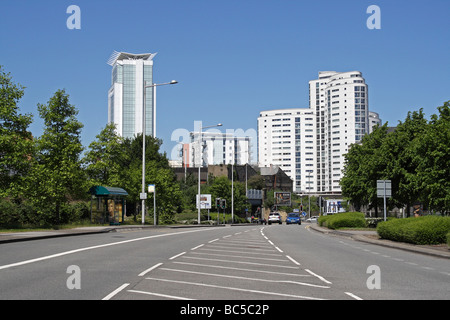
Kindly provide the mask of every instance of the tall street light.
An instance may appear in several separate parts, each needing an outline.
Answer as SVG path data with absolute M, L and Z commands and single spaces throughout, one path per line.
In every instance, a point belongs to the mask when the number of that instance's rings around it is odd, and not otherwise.
M 169 85 L 175 84 L 179 83 L 175 80 L 171 81 L 166 83 L 156 84 L 147 85 L 147 81 L 144 81 L 143 92 L 143 109 L 142 130 L 143 142 L 142 165 L 142 192 L 140 196 L 142 203 L 142 225 L 146 224 L 145 223 L 145 200 L 147 196 L 145 189 L 145 146 L 146 128 L 145 123 L 146 125 L 146 88 L 153 87 L 153 97 L 152 102 L 154 115 L 155 113 L 155 107 L 156 109 L 155 98 L 156 86 Z M 156 224 L 156 206 L 154 209 L 154 224 Z M 153 131 L 154 138 L 156 138 L 156 132 L 154 129 Z M 155 128 L 155 123 L 153 123 L 154 128 Z M 156 185 L 155 188 L 156 190 Z
M 220 124 L 209 126 L 205 126 L 204 128 L 201 124 L 199 130 L 199 146 L 200 158 L 200 162 L 198 168 L 198 196 L 198 223 L 200 226 L 200 220 L 201 206 L 200 202 L 201 198 L 200 189 L 200 184 L 201 179 L 200 174 L 201 176 L 201 166 L 203 161 L 202 134 L 202 130 L 207 128 L 218 127 L 222 126 L 221 122 Z

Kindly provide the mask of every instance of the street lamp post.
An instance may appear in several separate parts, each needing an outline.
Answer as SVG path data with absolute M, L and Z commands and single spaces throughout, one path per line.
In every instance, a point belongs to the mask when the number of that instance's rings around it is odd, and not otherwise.
M 175 80 L 171 80 L 173 81 L 167 83 L 155 84 L 147 85 L 147 81 L 144 81 L 143 92 L 143 109 L 142 130 L 143 142 L 142 165 L 142 192 L 140 196 L 142 203 L 142 225 L 146 224 L 145 223 L 145 201 L 147 195 L 145 191 L 145 146 L 146 128 L 145 123 L 146 125 L 146 88 L 152 87 L 154 94 L 156 90 L 156 86 L 166 85 L 179 83 Z M 153 102 L 153 109 L 154 111 L 156 106 L 154 96 L 153 94 L 152 104 Z M 154 217 L 154 224 L 156 224 L 156 217 Z M 155 135 L 155 130 L 153 130 L 153 134 Z M 155 126 L 155 123 L 152 124 Z M 156 185 L 155 188 L 156 190 Z
M 198 223 L 200 226 L 201 203 L 200 205 L 201 195 L 200 191 L 201 177 L 200 179 L 201 171 L 201 167 L 203 160 L 202 140 L 202 130 L 207 128 L 218 127 L 222 126 L 221 122 L 220 124 L 210 126 L 202 127 L 204 126 L 200 125 L 199 132 L 199 150 L 200 162 L 198 166 L 198 215 Z

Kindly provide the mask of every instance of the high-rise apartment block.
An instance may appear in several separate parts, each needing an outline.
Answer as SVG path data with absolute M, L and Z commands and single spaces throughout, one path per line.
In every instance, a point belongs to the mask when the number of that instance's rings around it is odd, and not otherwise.
M 114 51 L 107 63 L 112 66 L 111 86 L 108 93 L 108 123 L 116 123 L 118 134 L 126 138 L 130 138 L 143 132 L 143 128 L 144 84 L 145 80 L 150 86 L 153 82 L 153 59 L 155 55 L 150 53 L 140 54 L 134 54 Z M 146 135 L 156 136 L 156 128 L 155 121 L 156 115 L 153 102 L 154 96 L 154 89 L 151 87 L 146 89 L 145 113 L 145 127 Z
M 275 165 L 281 167 L 293 180 L 294 192 L 338 194 L 342 191 L 339 184 L 344 166 L 344 156 L 348 151 L 352 144 L 359 143 L 364 135 L 371 132 L 372 126 L 382 123 L 377 113 L 368 111 L 368 87 L 361 73 L 357 71 L 339 73 L 333 71 L 319 72 L 318 79 L 309 81 L 309 108 L 280 109 L 261 112 L 258 121 L 258 158 L 260 168 Z

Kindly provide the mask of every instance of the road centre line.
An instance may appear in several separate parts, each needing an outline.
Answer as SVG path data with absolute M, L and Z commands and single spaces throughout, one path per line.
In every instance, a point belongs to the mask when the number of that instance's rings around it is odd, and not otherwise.
M 254 273 L 264 273 L 273 274 L 273 271 L 269 271 L 253 269 L 249 269 L 233 267 L 229 267 L 220 265 L 198 264 L 194 263 L 186 262 L 175 261 L 174 264 L 179 264 L 196 266 L 222 269 L 226 269 L 240 271 L 246 271 Z M 276 275 L 286 275 L 290 277 L 310 277 L 313 275 L 307 274 L 303 274 L 285 273 L 277 271 Z
M 256 290 L 247 289 L 230 287 L 221 286 L 208 284 L 199 283 L 195 283 L 183 281 L 165 279 L 155 278 L 145 278 L 148 280 L 152 280 L 165 282 L 169 282 L 183 284 L 189 284 L 191 285 L 207 287 L 223 289 L 237 291 L 253 293 L 257 293 L 261 294 L 272 295 L 287 297 L 291 297 L 295 298 L 313 300 L 325 300 L 323 299 L 311 297 L 287 294 L 272 292 Z
M 211 240 L 207 243 L 212 243 L 219 240 L 219 238 L 217 238 L 215 239 Z
M 325 286 L 317 285 L 309 283 L 293 281 L 289 280 L 275 280 L 256 278 L 243 277 L 239 276 L 231 275 L 226 275 L 214 273 L 209 273 L 193 271 L 177 269 L 165 268 L 161 268 L 161 270 L 184 273 L 197 274 L 204 276 L 220 277 L 227 278 L 239 279 L 243 280 L 256 281 L 264 282 L 279 283 L 287 283 L 313 287 L 320 288 L 324 288 L 329 289 L 330 287 L 329 286 Z
M 143 276 L 149 272 L 155 269 L 163 264 L 164 263 L 159 263 L 147 269 L 139 274 L 138 276 Z
M 37 262 L 51 259 L 63 256 L 81 252 L 91 250 L 129 243 L 139 241 L 168 236 L 178 235 L 183 234 L 196 232 L 200 232 L 209 231 L 213 229 L 207 228 L 205 229 L 201 229 L 185 231 L 164 234 L 160 234 L 156 235 L 139 238 L 121 241 L 99 245 L 76 249 L 45 256 L 14 263 L 6 265 L 0 266 L 0 270 L 18 266 L 29 264 Z

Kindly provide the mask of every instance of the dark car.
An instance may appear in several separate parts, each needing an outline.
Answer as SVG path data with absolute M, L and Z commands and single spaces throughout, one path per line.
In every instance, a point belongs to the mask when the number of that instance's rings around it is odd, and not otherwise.
M 293 212 L 292 213 L 288 213 L 286 220 L 286 224 L 296 224 L 301 225 L 301 221 L 299 213 Z

